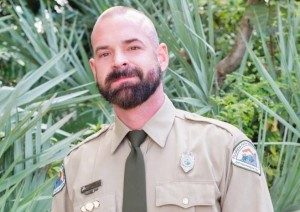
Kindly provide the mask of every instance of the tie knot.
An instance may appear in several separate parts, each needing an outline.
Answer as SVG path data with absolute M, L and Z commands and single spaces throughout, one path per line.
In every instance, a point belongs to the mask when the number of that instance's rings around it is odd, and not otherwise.
M 132 130 L 134 131 L 129 131 L 127 135 L 128 139 L 129 139 L 133 147 L 140 147 L 140 146 L 144 141 L 147 135 L 143 130 Z

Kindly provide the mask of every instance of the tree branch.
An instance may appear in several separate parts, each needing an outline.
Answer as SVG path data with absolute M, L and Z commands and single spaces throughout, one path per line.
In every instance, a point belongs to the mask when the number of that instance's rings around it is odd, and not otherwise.
M 250 15 L 251 14 L 246 11 L 241 19 L 237 32 L 237 35 L 235 39 L 235 43 L 233 47 L 230 51 L 228 55 L 219 62 L 216 67 L 217 75 L 217 80 L 219 85 L 222 85 L 226 77 L 226 75 L 231 73 L 235 71 L 239 66 L 242 60 L 246 50 L 246 43 L 244 42 L 248 42 L 252 34 L 253 28 L 250 22 Z M 259 0 L 248 0 L 247 2 L 247 6 L 255 4 L 259 2 Z

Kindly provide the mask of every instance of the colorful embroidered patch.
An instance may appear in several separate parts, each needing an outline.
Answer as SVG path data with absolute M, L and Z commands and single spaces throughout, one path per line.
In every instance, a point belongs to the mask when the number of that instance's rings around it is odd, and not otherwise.
M 252 143 L 248 141 L 244 140 L 245 141 L 241 141 L 234 149 L 232 156 L 232 163 L 237 166 L 254 172 L 260 175 L 261 173 L 261 169 L 258 156 L 256 151 Z
M 60 192 L 64 187 L 66 182 L 65 179 L 65 173 L 63 165 L 62 165 L 60 170 L 58 179 L 55 182 L 53 194 L 53 196 Z

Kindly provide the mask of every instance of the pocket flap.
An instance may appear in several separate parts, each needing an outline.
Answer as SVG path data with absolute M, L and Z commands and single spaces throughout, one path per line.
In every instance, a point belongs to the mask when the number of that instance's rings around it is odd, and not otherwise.
M 215 204 L 214 186 L 214 182 L 170 182 L 168 183 L 164 183 L 156 186 L 156 206 L 168 205 L 169 204 L 173 205 L 177 205 L 183 208 L 187 208 L 198 205 L 205 205 L 207 206 Z

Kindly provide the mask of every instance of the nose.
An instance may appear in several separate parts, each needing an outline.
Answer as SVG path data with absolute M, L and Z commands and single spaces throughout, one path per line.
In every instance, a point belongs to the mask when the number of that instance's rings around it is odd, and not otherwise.
M 126 55 L 121 51 L 116 51 L 114 57 L 114 61 L 113 68 L 123 68 L 127 66 L 128 66 L 128 61 Z

